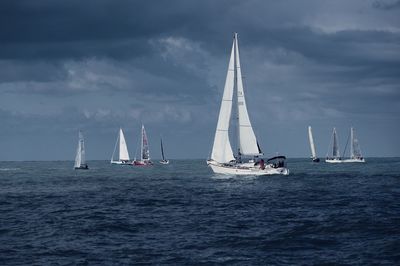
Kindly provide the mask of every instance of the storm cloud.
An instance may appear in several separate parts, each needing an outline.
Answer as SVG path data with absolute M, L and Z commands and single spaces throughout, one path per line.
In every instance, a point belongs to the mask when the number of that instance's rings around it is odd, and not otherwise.
M 324 156 L 328 146 L 332 127 L 337 126 L 343 146 L 350 126 L 355 126 L 365 156 L 399 156 L 400 102 L 400 1 L 310 1 L 213 0 L 195 1 L 176 0 L 168 1 L 120 1 L 96 0 L 82 1 L 0 1 L 0 150 L 0 160 L 28 160 L 73 159 L 78 129 L 83 129 L 86 135 L 88 159 L 108 159 L 112 151 L 118 128 L 123 127 L 126 131 L 128 147 L 134 154 L 141 123 L 145 123 L 149 136 L 153 157 L 159 157 L 158 141 L 161 134 L 165 140 L 167 154 L 172 158 L 206 158 L 210 153 L 226 72 L 233 32 L 238 32 L 247 101 L 251 118 L 261 145 L 266 155 L 281 153 L 289 156 L 308 157 L 309 152 L 306 134 L 307 125 L 312 125 L 319 155 Z

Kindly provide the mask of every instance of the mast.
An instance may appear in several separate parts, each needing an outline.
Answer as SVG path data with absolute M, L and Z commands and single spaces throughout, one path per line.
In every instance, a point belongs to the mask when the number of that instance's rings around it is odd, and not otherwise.
M 237 137 L 236 141 L 237 147 L 237 159 L 240 163 L 241 159 L 240 138 L 240 126 L 239 111 L 239 107 L 238 86 L 238 50 L 237 33 L 234 33 L 234 55 L 235 53 L 234 60 L 234 93 L 236 92 L 235 102 L 236 104 L 236 123 Z
M 350 158 L 354 158 L 354 138 L 353 127 L 351 127 L 350 132 L 351 145 L 350 146 Z
M 140 157 L 142 162 L 143 160 L 143 154 L 144 142 L 143 144 L 144 140 L 144 126 L 142 123 L 141 138 L 141 155 Z

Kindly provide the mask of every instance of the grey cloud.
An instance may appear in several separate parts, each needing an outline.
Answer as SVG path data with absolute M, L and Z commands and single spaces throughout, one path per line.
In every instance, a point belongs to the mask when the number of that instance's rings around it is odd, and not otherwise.
M 389 10 L 396 9 L 400 8 L 400 1 L 398 0 L 394 1 L 394 0 L 387 1 L 389 0 L 378 0 L 374 1 L 373 4 L 372 4 L 374 8 L 385 10 Z
M 242 68 L 245 79 L 246 96 L 252 120 L 268 155 L 279 150 L 290 156 L 303 156 L 309 151 L 303 149 L 303 127 L 311 123 L 317 133 L 329 135 L 332 124 L 343 129 L 354 123 L 359 127 L 366 143 L 375 141 L 377 132 L 386 136 L 379 147 L 374 145 L 369 154 L 395 154 L 400 148 L 394 133 L 398 131 L 400 107 L 400 23 L 395 15 L 397 2 L 389 1 L 266 1 L 213 0 L 195 1 L 178 0 L 166 1 L 60 1 L 49 0 L 39 1 L 0 1 L 0 35 L 0 113 L 1 121 L 0 132 L 5 140 L 15 140 L 15 135 L 36 140 L 40 143 L 56 143 L 56 137 L 62 139 L 64 152 L 54 154 L 67 159 L 73 151 L 68 143 L 75 145 L 76 129 L 83 128 L 88 136 L 88 143 L 95 142 L 97 158 L 108 158 L 117 127 L 122 126 L 134 137 L 141 121 L 148 126 L 152 139 L 157 139 L 161 132 L 175 148 L 171 152 L 172 157 L 206 157 L 211 147 L 231 45 L 233 32 L 239 32 Z M 0 150 L 0 159 L 8 156 Z M 34 155 L 23 145 L 27 155 Z M 393 12 L 380 12 L 391 7 Z M 185 150 L 186 145 L 192 147 L 190 151 Z

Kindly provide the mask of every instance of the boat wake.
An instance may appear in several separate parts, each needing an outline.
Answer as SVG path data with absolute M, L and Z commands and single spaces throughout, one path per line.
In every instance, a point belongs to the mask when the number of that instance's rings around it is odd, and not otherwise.
M 0 171 L 16 171 L 21 170 L 21 168 L 0 168 Z

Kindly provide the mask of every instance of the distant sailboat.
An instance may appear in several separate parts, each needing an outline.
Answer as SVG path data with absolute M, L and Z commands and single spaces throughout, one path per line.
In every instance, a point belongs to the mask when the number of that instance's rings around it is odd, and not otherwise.
M 362 155 L 358 140 L 355 135 L 355 131 L 353 127 L 351 127 L 350 132 L 350 142 L 351 140 L 350 147 L 350 158 L 348 159 L 344 159 L 343 162 L 346 163 L 363 163 L 366 161 L 365 160 Z M 347 149 L 345 149 L 344 154 L 346 150 Z
M 312 155 L 311 158 L 313 162 L 320 162 L 320 159 L 316 156 L 316 152 L 314 142 L 312 133 L 312 129 L 310 125 L 308 128 L 308 135 L 310 144 L 311 152 Z
M 79 131 L 79 138 L 78 145 L 76 153 L 74 168 L 75 169 L 88 169 L 88 165 L 86 163 L 85 156 L 85 152 L 84 139 L 83 135 L 81 131 Z
M 153 164 L 150 159 L 149 147 L 147 135 L 145 130 L 144 125 L 142 125 L 140 143 L 141 143 L 140 146 L 141 147 L 140 152 L 140 157 L 137 161 L 136 157 L 133 163 L 133 164 L 137 166 L 144 166 L 153 165 Z
M 116 143 L 114 149 L 111 160 L 111 164 L 126 165 L 131 165 L 132 163 L 130 160 L 126 142 L 123 131 L 120 127 Z M 117 145 L 119 149 L 119 156 L 118 160 L 114 160 L 114 156 L 117 149 Z M 119 146 L 118 144 L 119 142 Z
M 332 155 L 330 156 L 328 151 L 325 162 L 330 163 L 341 163 L 342 161 L 339 150 L 338 137 L 337 138 L 336 128 L 333 128 L 332 139 L 333 144 L 332 147 Z M 329 151 L 329 148 L 328 149 Z
M 263 154 L 259 146 L 250 121 L 246 105 L 240 65 L 237 33 L 235 33 L 229 63 L 221 105 L 215 134 L 213 147 L 210 160 L 206 162 L 210 166 L 214 173 L 234 175 L 254 175 L 289 174 L 289 170 L 285 166 L 285 156 L 279 156 L 272 158 L 265 163 L 264 160 L 258 158 Z M 229 138 L 229 130 L 233 103 L 236 105 L 237 116 L 235 114 L 237 125 L 237 155 L 234 156 Z M 242 161 L 242 156 L 253 157 L 246 162 Z
M 159 161 L 160 163 L 165 165 L 168 164 L 169 164 L 169 160 L 165 159 L 163 144 L 162 137 L 160 140 L 161 150 L 162 160 Z

